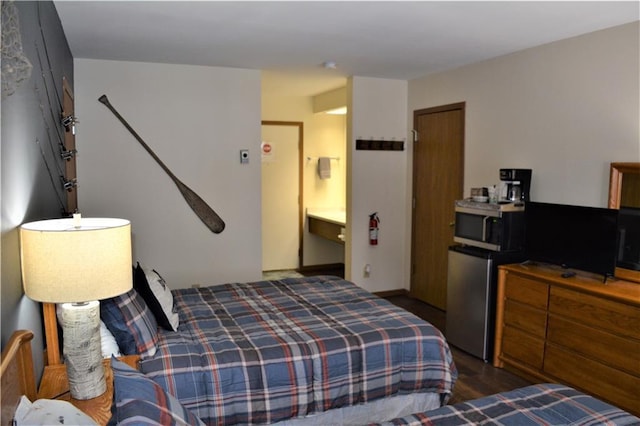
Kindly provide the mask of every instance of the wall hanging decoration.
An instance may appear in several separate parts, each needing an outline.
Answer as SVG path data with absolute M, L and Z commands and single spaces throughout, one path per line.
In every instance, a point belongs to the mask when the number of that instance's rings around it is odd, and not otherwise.
M 225 223 L 215 211 L 197 194 L 180 181 L 160 159 L 155 153 L 110 103 L 106 95 L 102 95 L 98 100 L 106 106 L 119 120 L 151 156 L 169 176 L 178 188 L 187 203 L 204 224 L 214 233 L 221 233 L 225 227 Z
M 66 206 L 58 190 L 59 186 L 57 182 L 53 171 L 50 166 L 45 152 L 39 139 L 36 137 L 35 141 L 40 151 L 43 162 L 47 171 L 48 176 L 53 189 L 57 199 L 61 207 L 61 213 L 63 217 L 69 216 Z M 65 190 L 68 184 L 64 177 L 58 171 L 58 175 L 62 181 L 62 185 Z M 75 187 L 75 181 L 74 184 Z
M 67 179 L 66 175 L 60 164 L 59 156 L 64 161 L 66 150 L 59 125 L 60 125 L 58 118 L 61 112 L 61 104 L 52 99 L 50 92 L 55 92 L 57 97 L 57 91 L 55 88 L 55 82 L 52 75 L 52 83 L 53 87 L 50 90 L 44 71 L 47 67 L 51 68 L 51 64 L 47 56 L 47 65 L 43 64 L 40 51 L 36 43 L 35 49 L 42 80 L 42 91 L 36 82 L 34 82 L 34 89 L 39 101 L 39 106 L 50 153 L 49 159 L 42 146 L 41 142 L 36 138 L 36 142 L 39 147 L 43 161 L 47 170 L 55 194 L 61 206 L 61 213 L 63 217 L 69 216 L 73 211 L 68 209 L 67 205 L 62 199 L 59 192 L 75 190 L 77 183 L 76 179 Z M 51 162 L 54 166 L 55 170 L 50 166 Z M 45 43 L 44 36 L 42 42 Z M 52 123 L 51 127 L 48 122 Z M 52 136 L 53 133 L 55 140 Z
M 69 115 L 65 110 L 73 112 L 74 108 L 70 85 L 64 75 L 64 62 L 55 57 L 52 59 L 47 45 L 52 41 L 51 32 L 48 37 L 45 30 L 47 23 L 52 22 L 43 18 L 43 2 L 33 2 L 36 6 L 37 24 L 41 36 L 33 40 L 34 44 L 33 52 L 35 59 L 31 72 L 35 74 L 32 80 L 34 91 L 41 114 L 44 137 L 36 137 L 36 141 L 53 190 L 61 208 L 61 217 L 67 217 L 77 211 L 77 183 L 75 167 L 75 140 L 74 132 L 68 130 L 63 118 Z M 5 5 L 3 1 L 3 26 L 5 17 Z M 3 63 L 3 79 L 5 69 Z M 74 124 L 78 121 L 73 117 Z M 53 53 L 60 53 L 54 49 Z M 62 84 L 57 83 L 62 79 Z M 3 62 L 5 57 L 3 52 Z
M 8 1 L 4 0 L 1 3 L 1 39 L 2 43 L 1 56 L 2 97 L 3 99 L 13 94 L 19 85 L 24 81 L 29 79 L 31 74 L 32 65 L 23 52 L 20 31 L 18 14 L 15 6 L 13 0 Z
M 362 139 L 356 139 L 356 150 L 363 150 L 386 151 L 404 151 L 404 140 L 396 140 L 372 139 L 368 140 Z

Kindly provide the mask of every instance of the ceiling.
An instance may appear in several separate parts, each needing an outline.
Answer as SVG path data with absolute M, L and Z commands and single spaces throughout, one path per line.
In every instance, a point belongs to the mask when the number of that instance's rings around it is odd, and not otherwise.
M 263 90 L 300 95 L 313 95 L 344 85 L 349 75 L 408 80 L 566 38 L 634 21 L 640 20 L 640 3 L 633 1 L 530 1 L 467 2 L 461 1 L 277 1 L 54 1 L 74 58 L 85 58 L 245 68 L 263 70 Z M 335 70 L 322 67 L 327 60 L 337 63 Z

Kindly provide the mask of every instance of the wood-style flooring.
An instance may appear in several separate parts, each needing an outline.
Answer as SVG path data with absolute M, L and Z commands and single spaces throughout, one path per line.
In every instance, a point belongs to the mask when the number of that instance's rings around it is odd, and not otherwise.
M 459 376 L 454 388 L 453 395 L 448 404 L 452 404 L 515 389 L 532 384 L 532 383 L 503 369 L 494 368 L 492 365 L 461 350 L 451 346 L 454 361 L 458 370 Z M 401 307 L 429 322 L 444 333 L 446 322 L 446 313 L 423 302 L 404 295 L 393 295 L 385 298 L 396 305 Z M 344 269 L 337 265 L 333 265 L 329 268 L 325 269 L 320 268 L 308 271 L 297 271 L 305 275 L 336 275 L 344 277 Z
M 453 395 L 448 404 L 454 404 L 460 402 L 514 389 L 532 384 L 532 383 L 503 369 L 495 368 L 490 364 L 455 347 L 451 346 L 454 361 L 458 370 L 459 376 L 454 388 Z M 425 303 L 407 296 L 389 296 L 387 300 L 411 312 L 429 322 L 444 333 L 446 321 L 446 313 Z

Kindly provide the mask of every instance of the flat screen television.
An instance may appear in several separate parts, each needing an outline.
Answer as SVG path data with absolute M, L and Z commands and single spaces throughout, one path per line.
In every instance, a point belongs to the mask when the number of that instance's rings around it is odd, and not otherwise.
M 559 265 L 563 267 L 601 274 L 605 277 L 614 275 L 618 253 L 618 210 L 602 208 L 535 202 L 528 202 L 525 207 L 525 230 L 526 234 L 525 249 L 528 260 Z
M 626 207 L 621 207 L 619 211 L 619 222 L 618 226 L 619 232 L 619 241 L 617 263 L 618 267 L 640 271 L 640 208 Z

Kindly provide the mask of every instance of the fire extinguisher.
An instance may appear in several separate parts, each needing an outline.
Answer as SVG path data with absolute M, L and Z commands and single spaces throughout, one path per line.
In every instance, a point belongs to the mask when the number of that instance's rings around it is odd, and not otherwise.
M 378 226 L 380 222 L 380 221 L 377 215 L 377 212 L 374 213 L 370 215 L 369 228 L 369 241 L 370 245 L 378 245 L 378 230 L 379 230 Z

